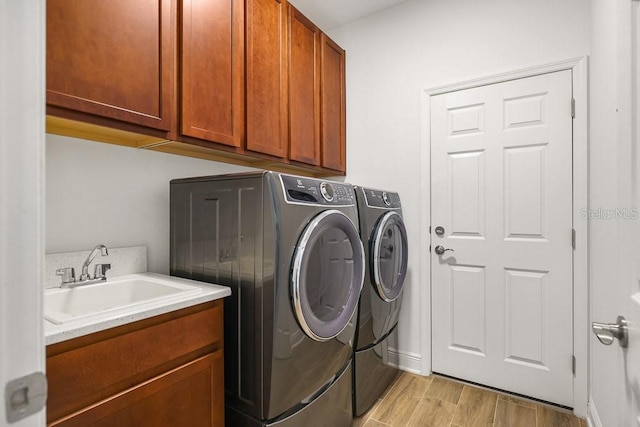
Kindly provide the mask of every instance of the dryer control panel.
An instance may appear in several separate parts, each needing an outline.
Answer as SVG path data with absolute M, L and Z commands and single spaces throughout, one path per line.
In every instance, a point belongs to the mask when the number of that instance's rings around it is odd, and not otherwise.
M 401 208 L 400 198 L 398 193 L 372 189 L 363 188 L 367 205 L 370 207 L 396 209 Z
M 283 189 L 287 202 L 296 203 L 306 203 L 333 206 L 355 205 L 355 195 L 352 185 L 331 181 L 325 181 L 317 179 L 285 175 L 280 175 Z

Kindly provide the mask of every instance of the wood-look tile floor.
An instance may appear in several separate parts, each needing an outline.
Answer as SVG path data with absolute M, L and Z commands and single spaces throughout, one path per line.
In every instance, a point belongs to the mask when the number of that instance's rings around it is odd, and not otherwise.
M 424 377 L 403 372 L 366 414 L 354 420 L 353 427 L 427 427 L 431 426 L 442 427 L 474 427 L 479 426 L 512 427 L 586 427 L 586 421 L 578 418 L 569 412 L 549 406 L 461 383 L 437 376 Z

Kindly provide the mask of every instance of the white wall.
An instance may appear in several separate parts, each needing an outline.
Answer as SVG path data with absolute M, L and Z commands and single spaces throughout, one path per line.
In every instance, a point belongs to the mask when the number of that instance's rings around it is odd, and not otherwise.
M 46 253 L 67 252 L 89 250 L 99 243 L 112 247 L 147 245 L 148 271 L 169 274 L 169 180 L 177 178 L 238 172 L 251 170 L 243 167 L 150 151 L 100 143 L 47 134 L 46 143 Z
M 479 1 L 457 0 L 412 0 L 381 13 L 334 30 L 329 33 L 347 52 L 347 181 L 387 189 L 399 190 L 403 201 L 403 209 L 410 240 L 409 274 L 400 323 L 400 349 L 404 356 L 401 360 L 406 368 L 423 370 L 430 365 L 430 339 L 420 320 L 428 306 L 429 278 L 428 254 L 423 250 L 429 245 L 428 236 L 429 208 L 421 205 L 423 198 L 428 197 L 428 185 L 420 185 L 421 175 L 427 173 L 420 158 L 421 142 L 421 99 L 422 89 L 587 55 L 589 51 L 589 0 L 489 0 Z

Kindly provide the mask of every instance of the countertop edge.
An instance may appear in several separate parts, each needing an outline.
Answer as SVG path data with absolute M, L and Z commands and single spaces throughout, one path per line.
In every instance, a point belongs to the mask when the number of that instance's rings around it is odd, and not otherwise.
M 136 273 L 137 276 L 160 278 L 164 280 L 170 280 L 201 288 L 203 292 L 175 301 L 157 303 L 133 308 L 129 312 L 100 315 L 90 319 L 74 321 L 58 325 L 44 320 L 45 345 L 50 345 L 104 330 L 171 312 L 222 298 L 231 295 L 231 291 L 229 287 L 170 276 L 152 273 Z

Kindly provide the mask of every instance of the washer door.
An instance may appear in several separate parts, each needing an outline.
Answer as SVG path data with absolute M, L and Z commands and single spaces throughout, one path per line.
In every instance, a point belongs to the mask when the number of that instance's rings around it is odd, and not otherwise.
M 391 302 L 398 298 L 401 293 L 407 270 L 408 254 L 407 232 L 401 216 L 395 212 L 388 212 L 380 218 L 374 230 L 371 241 L 370 254 L 371 276 L 378 294 L 385 302 Z
M 294 253 L 291 280 L 291 292 L 295 315 L 301 327 L 308 336 L 317 341 L 327 341 L 337 336 L 345 329 L 356 310 L 364 278 L 364 252 L 358 231 L 349 218 L 339 210 L 327 210 L 314 217 L 305 229 L 299 240 Z

